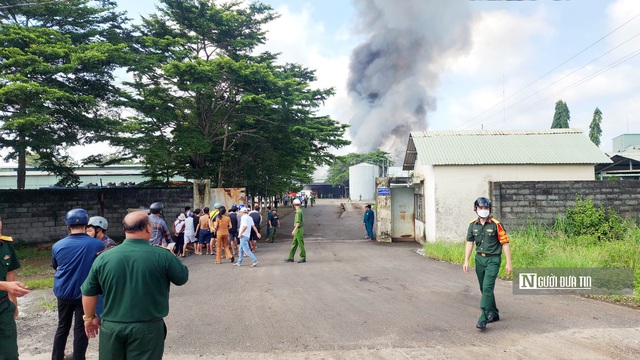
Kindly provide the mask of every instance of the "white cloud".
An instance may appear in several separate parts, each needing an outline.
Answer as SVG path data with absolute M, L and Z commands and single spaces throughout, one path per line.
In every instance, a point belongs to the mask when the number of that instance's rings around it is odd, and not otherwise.
M 566 47 L 577 42 L 588 44 L 599 39 L 568 39 L 563 29 L 562 16 L 558 16 L 556 21 L 546 15 L 547 10 L 542 7 L 529 15 L 505 11 L 481 12 L 473 26 L 473 48 L 467 55 L 449 64 L 438 93 L 438 111 L 430 115 L 430 129 L 480 129 L 483 124 L 485 129 L 546 129 L 550 127 L 556 101 L 560 99 L 566 101 L 571 112 L 571 127 L 581 128 L 587 135 L 595 106 L 603 111 L 601 146 L 602 151 L 611 151 L 612 138 L 628 131 L 638 134 L 640 122 L 632 118 L 640 111 L 640 72 L 636 71 L 640 63 L 640 55 L 610 68 L 609 66 L 640 47 L 640 36 L 598 59 L 604 53 L 640 32 L 640 16 L 618 30 L 603 43 L 564 65 L 531 86 L 525 87 L 564 61 L 548 55 L 561 47 Z M 606 20 L 602 29 L 594 32 L 602 37 L 640 12 L 640 2 L 632 0 L 619 0 L 608 7 Z M 508 98 L 523 87 L 524 91 Z M 503 85 L 506 99 L 503 106 Z
M 545 9 L 541 6 L 538 11 L 529 16 L 515 13 L 504 10 L 478 13 L 472 24 L 472 50 L 467 54 L 459 57 L 448 64 L 449 70 L 454 74 L 472 76 L 478 79 L 489 79 L 502 78 L 502 74 L 508 74 L 520 70 L 523 63 L 530 59 L 536 50 L 532 42 L 532 38 L 548 37 L 553 35 L 552 27 L 546 22 L 547 17 Z
M 350 116 L 350 101 L 347 95 L 346 84 L 348 76 L 349 58 L 344 49 L 349 47 L 350 38 L 345 35 L 345 26 L 333 31 L 328 31 L 323 22 L 313 17 L 314 8 L 308 4 L 299 12 L 292 11 L 288 6 L 284 5 L 276 9 L 281 17 L 266 25 L 267 34 L 268 38 L 266 44 L 258 48 L 257 51 L 268 51 L 280 53 L 279 62 L 296 62 L 305 67 L 316 70 L 317 81 L 311 85 L 320 88 L 335 88 L 336 96 L 331 97 L 318 112 L 323 115 L 330 115 L 333 119 L 346 123 Z

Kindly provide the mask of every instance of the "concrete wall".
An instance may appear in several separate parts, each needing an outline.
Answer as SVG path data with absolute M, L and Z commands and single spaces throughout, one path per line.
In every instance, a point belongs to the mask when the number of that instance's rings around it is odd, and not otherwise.
M 576 198 L 587 199 L 592 199 L 594 204 L 612 208 L 621 216 L 638 221 L 640 221 L 640 181 L 636 180 L 623 181 L 599 181 L 535 182 L 495 182 L 491 184 L 491 198 L 493 202 L 493 210 L 495 217 L 501 220 L 508 229 L 524 229 L 529 224 L 544 224 L 551 225 L 558 215 L 564 214 L 567 208 L 574 207 Z
M 67 210 L 74 208 L 85 208 L 91 216 L 101 215 L 109 221 L 108 235 L 117 240 L 124 239 L 121 223 L 124 216 L 128 213 L 128 209 L 141 208 L 147 209 L 152 202 L 160 201 L 165 205 L 164 213 L 168 220 L 173 221 L 176 214 L 183 211 L 185 206 L 192 206 L 193 200 L 193 190 L 189 188 L 163 189 L 139 188 L 116 188 L 110 189 L 51 190 L 0 190 L 0 215 L 3 220 L 3 234 L 11 236 L 16 240 L 20 240 L 32 243 L 55 241 L 69 234 L 64 221 Z
M 379 242 L 392 242 L 391 231 L 392 218 L 391 209 L 391 196 L 376 196 L 376 213 L 375 222 L 376 240 Z M 376 194 L 378 188 L 390 188 L 390 179 L 385 177 L 385 178 L 380 177 L 375 179 L 376 185 Z
M 422 238 L 418 235 L 419 227 L 424 227 L 426 241 L 462 241 L 466 233 L 468 223 L 475 217 L 473 210 L 473 201 L 480 196 L 489 196 L 489 184 L 493 181 L 514 181 L 518 180 L 535 181 L 594 180 L 594 167 L 590 165 L 510 165 L 442 166 L 416 165 L 413 177 L 424 178 L 424 193 L 425 221 L 423 225 L 416 220 L 416 239 Z

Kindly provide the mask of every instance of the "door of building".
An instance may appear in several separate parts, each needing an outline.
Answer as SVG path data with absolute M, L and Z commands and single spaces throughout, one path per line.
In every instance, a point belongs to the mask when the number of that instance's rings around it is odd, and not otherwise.
M 392 241 L 415 241 L 414 224 L 414 189 L 410 187 L 409 188 L 404 187 L 400 188 L 391 188 L 391 208 L 392 218 L 391 231 Z

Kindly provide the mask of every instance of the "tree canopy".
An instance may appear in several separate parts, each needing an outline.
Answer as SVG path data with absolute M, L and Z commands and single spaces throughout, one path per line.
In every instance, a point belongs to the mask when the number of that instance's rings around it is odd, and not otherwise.
M 589 127 L 589 138 L 595 145 L 599 146 L 601 143 L 601 139 L 602 131 L 601 127 L 602 119 L 602 113 L 597 106 L 594 111 L 592 120 Z
M 127 104 L 137 114 L 124 121 L 120 136 L 112 141 L 125 149 L 127 156 L 142 158 L 152 178 L 166 178 L 178 174 L 190 179 L 212 179 L 217 186 L 247 186 L 252 193 L 276 193 L 284 191 L 292 184 L 310 182 L 315 166 L 333 163 L 334 156 L 329 150 L 349 144 L 343 137 L 346 127 L 327 116 L 317 116 L 317 109 L 334 93 L 334 89 L 313 89 L 310 84 L 316 80 L 314 71 L 297 64 L 278 64 L 276 54 L 268 53 L 254 54 L 255 47 L 267 41 L 262 26 L 278 17 L 269 6 L 258 3 L 246 5 L 239 1 L 219 4 L 205 0 L 186 2 L 178 0 L 163 0 L 156 14 L 144 19 L 142 24 L 134 28 L 133 50 L 137 61 L 129 68 L 134 80 L 126 84 L 132 88 Z
M 73 167 L 77 165 L 66 153 L 68 147 L 102 140 L 121 149 L 117 158 L 108 155 L 91 157 L 86 161 L 103 165 L 140 159 L 146 166 L 146 175 L 155 180 L 166 181 L 177 174 L 189 179 L 211 179 L 216 186 L 247 186 L 252 194 L 273 194 L 287 190 L 292 184 L 309 183 L 316 166 L 332 164 L 335 157 L 330 150 L 349 144 L 343 137 L 347 126 L 318 113 L 318 109 L 334 92 L 333 88 L 319 89 L 311 86 L 316 80 L 315 71 L 298 64 L 279 62 L 277 53 L 256 53 L 256 47 L 267 42 L 264 26 L 278 16 L 269 6 L 260 3 L 170 0 L 162 0 L 155 13 L 143 19 L 139 25 L 131 25 L 125 16 L 114 11 L 115 1 L 73 0 L 48 4 L 2 9 L 0 64 L 2 71 L 0 86 L 2 146 L 11 149 L 9 157 L 24 165 L 27 154 L 36 156 L 38 167 L 65 177 L 64 185 L 74 185 Z M 113 72 L 119 65 L 126 68 L 130 78 L 120 87 L 115 84 Z
M 557 100 L 555 107 L 555 111 L 553 121 L 551 127 L 552 129 L 563 128 L 569 128 L 570 116 L 570 112 L 566 103 L 561 100 Z
M 20 1 L 4 1 L 7 6 L 0 10 L 0 147 L 10 150 L 5 160 L 18 160 L 18 173 L 17 188 L 25 188 L 25 169 L 27 155 L 36 155 L 39 160 L 38 167 L 59 176 L 63 185 L 77 185 L 78 180 L 73 171 L 74 162 L 66 152 L 70 146 L 86 144 L 96 141 L 100 135 L 114 125 L 110 104 L 118 97 L 118 90 L 113 83 L 113 71 L 123 60 L 126 16 L 114 10 L 116 5 L 113 1 L 70 0 L 63 2 L 10 6 L 24 3 Z

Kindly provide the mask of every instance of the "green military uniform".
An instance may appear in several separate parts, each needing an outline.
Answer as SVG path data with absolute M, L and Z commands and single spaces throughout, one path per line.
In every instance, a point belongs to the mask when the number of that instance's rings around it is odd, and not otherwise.
M 494 292 L 495 284 L 501 264 L 502 244 L 510 242 L 506 232 L 498 220 L 489 217 L 483 226 L 479 218 L 472 221 L 468 227 L 467 240 L 475 242 L 476 247 L 475 268 L 482 296 L 480 305 L 482 312 L 479 318 L 478 322 L 487 322 L 487 319 L 491 314 L 494 319 L 499 319 L 499 311 L 496 305 Z
M 289 259 L 293 259 L 297 249 L 299 245 L 300 248 L 300 256 L 301 260 L 306 260 L 306 254 L 303 237 L 304 235 L 304 227 L 303 229 L 304 221 L 304 217 L 303 212 L 299 206 L 294 218 L 294 228 L 298 223 L 300 224 L 296 232 L 293 237 L 291 250 L 289 255 Z
M 149 245 L 147 239 L 126 239 L 122 244 L 105 251 L 95 261 L 87 278 L 81 288 L 83 295 L 92 296 L 104 293 L 104 305 L 99 343 L 99 359 L 161 359 L 164 348 L 165 329 L 163 318 L 167 316 L 169 311 L 169 297 L 170 283 L 182 285 L 188 281 L 188 270 L 172 252 L 163 248 Z
M 9 360 L 18 359 L 17 332 L 16 323 L 14 317 L 16 307 L 14 303 L 10 300 L 6 291 L 0 291 L 0 359 L 5 360 Z M 20 268 L 20 263 L 12 244 L 12 238 L 7 236 L 0 236 L 0 281 L 6 281 L 8 272 L 15 270 Z

